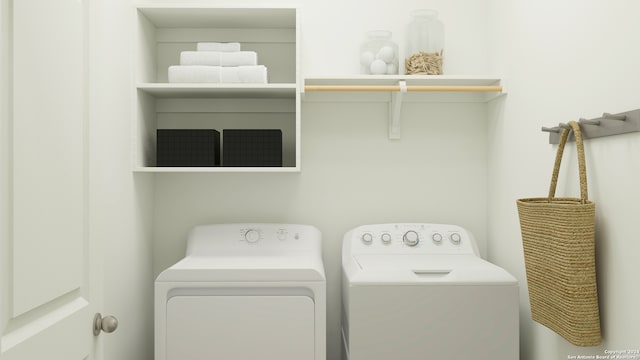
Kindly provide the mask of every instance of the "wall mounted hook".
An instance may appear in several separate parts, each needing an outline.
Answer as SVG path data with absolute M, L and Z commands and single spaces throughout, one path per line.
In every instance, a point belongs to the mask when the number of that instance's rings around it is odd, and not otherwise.
M 636 132 L 640 132 L 640 109 L 637 109 L 616 114 L 604 113 L 602 117 L 591 119 L 580 118 L 579 123 L 581 127 L 583 139 L 588 139 L 609 136 Z M 568 124 L 560 123 L 558 127 L 546 128 L 542 127 L 542 131 L 549 132 L 549 144 L 558 144 L 560 139 L 560 132 L 553 129 L 568 128 Z M 574 141 L 573 137 L 571 134 L 568 141 Z M 617 120 L 615 121 L 607 121 L 609 120 Z M 591 125 L 589 126 L 581 126 L 583 125 Z
M 614 120 L 625 121 L 627 120 L 627 116 L 625 115 L 613 114 L 607 113 L 603 113 L 603 118 L 610 120 Z
M 560 128 L 567 129 L 571 130 L 572 129 L 571 126 L 567 125 L 569 124 L 563 123 L 559 123 L 558 125 Z
M 590 120 L 588 119 L 580 118 L 579 121 L 580 124 L 591 125 L 595 125 L 599 126 L 601 123 L 601 121 L 599 120 Z
M 556 133 L 560 133 L 560 128 L 558 127 L 554 127 L 548 128 L 550 127 L 544 127 L 544 125 L 541 129 L 541 131 L 545 132 Z

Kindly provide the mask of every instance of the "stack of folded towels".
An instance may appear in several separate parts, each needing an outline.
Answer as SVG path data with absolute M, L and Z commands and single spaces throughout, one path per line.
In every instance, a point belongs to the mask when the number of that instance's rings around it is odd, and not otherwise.
M 180 55 L 180 65 L 170 66 L 168 70 L 168 82 L 174 83 L 267 83 L 267 68 L 263 65 L 257 65 L 257 53 L 253 51 L 240 51 L 240 43 L 234 42 L 229 43 L 201 42 L 197 44 L 197 51 L 182 51 Z

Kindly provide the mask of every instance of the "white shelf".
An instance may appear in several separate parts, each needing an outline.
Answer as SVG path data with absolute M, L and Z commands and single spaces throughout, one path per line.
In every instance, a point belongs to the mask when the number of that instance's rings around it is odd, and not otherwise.
M 249 8 L 241 4 L 224 7 L 201 6 L 175 3 L 177 4 L 141 5 L 137 6 L 138 11 L 145 15 L 156 27 L 163 28 L 211 28 L 213 23 L 219 29 L 260 29 L 283 28 L 296 29 L 296 17 L 294 8 L 285 8 L 259 7 L 253 6 Z
M 296 95 L 297 85 L 292 83 L 266 84 L 194 84 L 160 83 L 142 83 L 137 85 L 137 89 L 157 98 L 189 98 L 200 97 L 223 98 L 295 98 Z
M 335 76 L 310 76 L 305 79 L 305 85 L 397 85 L 398 81 L 402 80 L 407 82 L 407 85 L 445 85 L 460 86 L 471 85 L 475 86 L 488 85 L 499 85 L 502 79 L 490 76 L 474 75 L 337 75 Z
M 432 102 L 465 103 L 474 102 L 485 103 L 495 99 L 505 94 L 501 79 L 494 77 L 479 76 L 433 75 L 357 75 L 353 76 L 334 76 L 312 77 L 306 78 L 304 82 L 304 101 L 319 102 L 389 102 L 389 139 L 400 139 L 400 120 L 403 102 Z
M 300 172 L 300 167 L 139 167 L 134 169 L 134 172 L 145 173 L 229 173 L 246 172 L 263 173 L 267 172 L 272 173 L 277 173 Z
M 300 172 L 300 106 L 301 96 L 299 80 L 300 16 L 298 6 L 281 6 L 270 4 L 241 4 L 231 1 L 221 1 L 214 4 L 183 4 L 177 1 L 169 4 L 139 5 L 135 7 L 135 81 L 133 85 L 136 107 L 133 123 L 133 172 L 153 173 L 238 172 Z M 217 129 L 222 134 L 224 129 L 281 129 L 283 136 L 283 167 L 156 167 L 156 129 L 210 129 Z M 267 67 L 269 84 L 168 83 L 167 67 L 178 64 L 181 51 L 195 51 L 197 42 L 239 42 L 243 50 L 257 52 L 258 63 Z
M 304 101 L 390 101 L 393 93 L 399 92 L 399 84 L 403 81 L 410 90 L 403 94 L 403 102 L 487 102 L 505 94 L 501 79 L 496 77 L 482 76 L 428 75 L 355 75 L 353 76 L 335 76 L 313 77 L 306 78 L 304 82 Z M 411 87 L 419 87 L 423 88 L 434 87 L 441 87 L 447 89 L 439 91 L 423 91 L 412 91 Z M 500 91 L 487 91 L 485 89 L 498 87 Z M 309 90 L 310 87 L 317 88 L 325 88 L 328 90 Z M 338 90 L 342 87 L 346 90 Z

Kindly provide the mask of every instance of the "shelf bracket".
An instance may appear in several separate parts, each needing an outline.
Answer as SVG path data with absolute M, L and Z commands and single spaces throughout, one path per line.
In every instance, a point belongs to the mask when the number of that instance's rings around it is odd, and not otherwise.
M 403 96 L 407 91 L 407 86 L 406 81 L 402 80 L 399 83 L 399 92 L 391 92 L 391 100 L 389 108 L 390 113 L 389 116 L 389 139 L 400 139 L 400 119 L 402 107 L 402 100 Z

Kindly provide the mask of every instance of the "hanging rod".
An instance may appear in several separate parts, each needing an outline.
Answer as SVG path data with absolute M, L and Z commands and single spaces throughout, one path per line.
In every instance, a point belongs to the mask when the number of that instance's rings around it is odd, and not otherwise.
M 591 119 L 579 118 L 579 124 L 581 127 L 583 138 L 586 139 L 602 137 L 634 132 L 640 132 L 640 109 L 615 114 L 603 113 L 602 117 Z M 568 125 L 561 123 L 557 126 L 553 127 L 542 127 L 541 131 L 549 133 L 549 144 L 558 144 L 560 139 L 561 130 Z M 572 132 L 568 140 L 574 140 Z
M 500 85 L 482 86 L 470 86 L 466 85 L 462 86 L 448 85 L 406 85 L 406 91 L 431 92 L 502 92 L 504 88 Z M 304 91 L 365 91 L 369 92 L 378 91 L 386 92 L 393 91 L 402 91 L 401 85 L 304 85 Z

